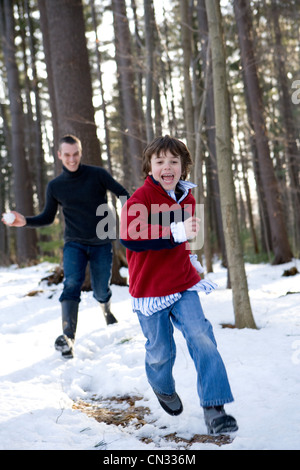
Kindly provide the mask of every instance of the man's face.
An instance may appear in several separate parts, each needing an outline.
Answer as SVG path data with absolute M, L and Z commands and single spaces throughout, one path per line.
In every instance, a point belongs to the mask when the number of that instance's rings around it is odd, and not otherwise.
M 62 162 L 65 168 L 67 168 L 69 171 L 74 172 L 78 169 L 81 160 L 82 154 L 80 147 L 77 143 L 74 144 L 62 143 L 58 152 L 58 157 Z

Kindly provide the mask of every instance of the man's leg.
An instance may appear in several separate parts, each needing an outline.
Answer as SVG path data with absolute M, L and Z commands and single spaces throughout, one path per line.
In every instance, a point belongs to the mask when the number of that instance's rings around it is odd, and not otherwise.
M 64 247 L 63 259 L 64 275 L 64 288 L 59 300 L 61 301 L 68 300 L 72 300 L 80 302 L 81 292 L 81 288 L 85 278 L 86 267 L 88 262 L 88 258 L 87 247 L 83 245 L 76 242 L 67 242 Z
M 85 277 L 85 273 L 87 262 L 87 255 L 84 246 L 74 242 L 68 242 L 64 248 L 64 256 L 63 260 L 64 266 L 64 288 L 60 298 L 62 313 L 62 322 L 63 334 L 56 339 L 55 348 L 60 351 L 64 357 L 73 357 L 73 347 L 75 339 L 78 315 L 78 309 L 80 300 L 81 288 Z
M 91 246 L 89 247 L 91 280 L 94 298 L 100 303 L 106 322 L 108 325 L 116 323 L 117 321 L 111 311 L 111 297 L 112 293 L 110 288 L 110 284 L 112 269 L 113 252 L 111 242 L 103 245 Z

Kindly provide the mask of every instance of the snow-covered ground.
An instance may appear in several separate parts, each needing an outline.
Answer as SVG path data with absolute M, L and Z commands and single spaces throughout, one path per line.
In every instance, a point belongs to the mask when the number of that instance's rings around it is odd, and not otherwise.
M 177 356 L 174 372 L 178 392 L 184 404 L 184 411 L 179 417 L 171 417 L 163 411 L 149 387 L 144 372 L 144 340 L 136 317 L 132 311 L 127 287 L 113 286 L 113 311 L 118 319 L 118 324 L 107 327 L 99 307 L 90 292 L 82 295 L 77 333 L 75 356 L 74 360 L 63 360 L 53 346 L 55 338 L 62 332 L 59 300 L 62 284 L 51 287 L 39 282 L 52 268 L 52 264 L 44 263 L 33 267 L 20 269 L 14 266 L 0 270 L 0 450 L 127 450 L 184 449 L 182 442 L 168 441 L 162 436 L 173 433 L 182 438 L 189 439 L 195 434 L 206 434 L 206 429 L 196 390 L 196 377 L 193 364 L 181 334 L 176 330 Z M 219 447 L 212 443 L 193 443 L 189 450 L 247 450 L 300 449 L 300 274 L 290 277 L 282 277 L 283 271 L 295 265 L 300 272 L 300 260 L 278 266 L 246 264 L 250 298 L 258 330 L 221 328 L 221 323 L 234 323 L 231 291 L 226 289 L 226 271 L 217 263 L 209 277 L 220 287 L 210 295 L 200 294 L 204 312 L 213 325 L 220 352 L 226 365 L 235 401 L 225 409 L 238 420 L 239 428 L 232 443 Z M 100 423 L 78 410 L 72 409 L 73 401 L 99 399 L 129 395 L 144 397 L 137 404 L 150 408 L 151 413 L 146 417 L 147 423 L 138 429 L 133 425 L 124 427 Z M 43 291 L 34 296 L 25 295 L 34 290 Z M 149 443 L 142 438 L 152 438 Z

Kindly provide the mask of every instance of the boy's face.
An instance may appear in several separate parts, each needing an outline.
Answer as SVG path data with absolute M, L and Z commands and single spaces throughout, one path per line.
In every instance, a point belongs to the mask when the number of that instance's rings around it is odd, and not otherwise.
M 155 180 L 159 182 L 166 191 L 175 190 L 177 184 L 181 176 L 182 172 L 182 167 L 181 160 L 180 156 L 175 156 L 168 150 L 164 153 L 160 153 L 159 155 L 153 154 L 151 157 L 151 170 L 148 174 L 152 175 Z
M 62 162 L 65 167 L 70 171 L 73 172 L 77 170 L 79 166 L 81 159 L 82 153 L 81 155 L 81 150 L 78 144 L 76 143 L 74 144 L 62 143 L 58 152 L 58 157 Z

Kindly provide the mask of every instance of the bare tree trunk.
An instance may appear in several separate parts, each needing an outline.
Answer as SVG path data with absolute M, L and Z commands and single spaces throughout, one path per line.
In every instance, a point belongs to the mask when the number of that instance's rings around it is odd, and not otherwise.
M 111 153 L 110 144 L 110 135 L 108 122 L 106 101 L 105 100 L 101 66 L 102 62 L 102 56 L 100 50 L 98 46 L 99 42 L 97 31 L 97 17 L 96 13 L 94 0 L 90 0 L 90 4 L 92 20 L 95 35 L 96 39 L 96 49 L 95 49 L 97 64 L 97 74 L 99 82 L 100 88 L 100 92 L 102 100 L 102 108 L 104 124 L 105 136 L 106 150 L 107 154 L 108 168 L 111 175 L 114 176 L 113 173 Z M 119 285 L 126 285 L 126 280 L 120 274 L 121 260 L 120 262 L 119 252 L 123 248 L 118 238 L 113 243 L 113 259 L 112 272 L 111 283 Z M 111 194 L 112 202 L 116 214 L 117 220 L 117 225 L 119 224 L 117 211 L 116 206 L 116 199 L 115 195 Z M 90 279 L 86 279 L 85 282 L 90 281 Z
M 9 260 L 8 237 L 8 229 L 5 225 L 1 223 L 0 226 L 0 266 L 4 266 L 9 264 Z M 5 212 L 6 187 L 3 169 L 3 159 L 0 159 L 0 208 L 1 214 Z M 3 107 L 0 102 L 0 117 L 4 120 L 3 111 Z M 0 153 L 2 150 L 2 143 L 0 143 Z M 6 126 L 6 124 L 4 121 L 4 126 Z
M 279 20 L 279 6 L 277 0 L 272 0 L 271 5 L 270 12 L 273 23 L 275 39 L 275 51 L 274 58 L 280 92 L 280 100 L 285 136 L 285 150 L 288 168 L 292 206 L 292 212 L 295 226 L 291 228 L 294 235 L 294 245 L 296 249 L 300 247 L 300 183 L 299 179 L 300 159 L 300 152 L 297 144 L 298 132 L 296 127 L 292 109 L 292 103 L 290 94 L 286 68 L 286 60 L 287 54 L 282 42 L 282 35 Z
M 216 149 L 222 214 L 229 270 L 233 296 L 233 302 L 235 318 L 235 326 L 238 328 L 256 328 L 252 313 L 249 296 L 240 237 L 238 226 L 237 211 L 232 170 L 232 157 L 229 100 L 227 86 L 225 56 L 223 41 L 222 21 L 219 0 L 205 0 L 206 5 L 212 53 L 212 61 L 214 85 L 214 99 L 216 123 Z
M 164 87 L 164 91 L 165 99 L 167 103 L 168 115 L 168 120 L 170 132 L 171 135 L 178 135 L 178 131 L 177 120 L 175 110 L 175 96 L 174 89 L 172 81 L 172 62 L 170 58 L 169 49 L 169 42 L 170 44 L 169 35 L 169 28 L 168 23 L 166 17 L 166 12 L 163 7 L 164 19 L 164 25 L 165 47 L 165 51 L 167 55 L 166 72 Z M 167 90 L 169 90 L 170 97 L 168 97 Z
M 215 132 L 214 97 L 213 96 L 213 81 L 211 59 L 211 50 L 208 54 L 208 47 L 210 50 L 209 40 L 207 18 L 205 4 L 205 0 L 198 0 L 197 5 L 197 14 L 199 33 L 199 39 L 202 45 L 201 52 L 203 73 L 208 77 L 208 81 L 206 101 L 205 112 L 205 120 L 208 151 L 209 155 L 205 159 L 207 183 L 207 199 L 209 206 L 210 212 L 215 223 L 215 231 L 224 266 L 227 266 L 227 261 L 223 227 L 222 222 L 220 199 L 220 192 L 219 188 L 216 155 Z
M 102 164 L 100 143 L 98 139 L 94 115 L 90 68 L 85 33 L 85 27 L 82 0 L 48 0 L 43 3 L 47 17 L 47 30 L 42 33 L 48 35 L 50 50 L 50 54 L 45 57 L 51 60 L 50 67 L 52 71 L 54 90 L 55 104 L 57 115 L 59 137 L 67 133 L 74 134 L 81 139 L 83 147 L 83 162 L 96 165 Z
M 41 107 L 39 91 L 39 83 L 36 64 L 36 57 L 34 32 L 29 0 L 25 0 L 25 7 L 27 18 L 29 33 L 29 40 L 31 60 L 31 66 L 33 78 L 32 82 L 32 86 L 35 99 L 35 119 L 33 125 L 34 138 L 32 144 L 35 163 L 35 177 L 39 207 L 40 211 L 44 207 L 45 199 L 45 185 L 46 181 L 45 174 L 44 153 L 42 143 L 42 133 L 41 129 L 42 125 Z
M 125 0 L 112 0 L 115 38 L 116 58 L 119 82 L 120 86 L 120 95 L 122 103 L 120 107 L 123 114 L 123 123 L 124 127 L 122 131 L 124 135 L 128 149 L 128 153 L 130 160 L 130 165 L 129 169 L 131 178 L 131 189 L 137 189 L 141 184 L 141 158 L 144 145 L 142 138 L 142 124 L 139 120 L 140 114 L 137 100 L 135 94 L 135 77 L 132 58 L 131 45 L 131 39 L 126 10 L 126 5 Z
M 146 121 L 143 108 L 144 92 L 144 88 L 143 83 L 145 70 L 144 69 L 144 42 L 140 35 L 140 30 L 138 16 L 137 11 L 136 0 L 131 0 L 130 2 L 133 16 L 134 26 L 134 37 L 132 50 L 134 59 L 135 71 L 136 88 L 136 92 L 139 116 L 138 117 L 141 127 L 141 131 L 142 138 L 145 143 L 147 142 Z
M 191 29 L 189 15 L 189 3 L 185 0 L 180 0 L 181 28 L 181 39 L 183 51 L 183 62 L 184 60 L 183 69 L 184 91 L 185 128 L 186 126 L 187 142 L 193 161 L 195 158 L 195 125 L 194 108 L 192 96 L 192 91 L 190 73 L 191 59 L 192 55 L 191 44 Z
M 48 23 L 46 7 L 46 0 L 38 0 L 39 11 L 40 15 L 40 22 L 43 39 L 43 45 L 47 70 L 47 83 L 49 94 L 49 101 L 52 121 L 53 135 L 53 141 L 52 154 L 54 159 L 55 169 L 55 175 L 59 174 L 61 170 L 61 161 L 56 156 L 56 151 L 58 147 L 58 143 L 60 136 L 60 132 L 58 126 L 58 112 L 56 106 L 52 65 L 51 55 L 50 42 L 48 34 Z
M 13 5 L 10 0 L 0 0 L 0 17 L 4 57 L 7 75 L 7 80 L 10 104 L 11 124 L 11 153 L 13 169 L 15 203 L 17 210 L 27 215 L 33 214 L 33 197 L 32 184 L 28 169 L 25 151 L 24 124 L 24 119 L 20 86 L 17 66 L 15 58 L 14 27 Z M 25 228 L 17 229 L 17 261 L 20 263 L 29 263 L 35 260 L 37 256 L 36 241 L 36 234 L 35 230 L 29 230 Z
M 243 184 L 246 197 L 246 205 L 248 213 L 250 231 L 253 244 L 254 251 L 257 255 L 259 252 L 258 243 L 255 228 L 251 199 L 250 189 L 248 179 L 248 166 L 247 164 L 244 150 L 245 144 L 243 138 L 243 147 L 241 141 L 242 140 L 238 139 L 238 149 L 240 157 L 240 161 L 242 169 Z M 237 117 L 236 122 L 236 134 L 238 137 L 240 133 L 240 129 L 239 120 L 240 122 L 239 112 L 234 102 L 233 104 L 234 109 Z
M 101 109 L 102 109 L 104 125 L 105 137 L 106 150 L 108 165 L 109 172 L 113 175 L 112 166 L 112 162 L 110 144 L 110 133 L 108 121 L 107 110 L 107 104 L 105 98 L 102 74 L 102 55 L 99 46 L 99 40 L 97 32 L 97 16 L 96 14 L 94 0 L 90 0 L 90 3 L 92 22 L 96 39 L 95 44 L 95 49 L 97 68 L 97 77 L 99 81 L 100 93 L 102 101 Z
M 153 84 L 154 58 L 154 42 L 152 14 L 153 5 L 151 0 L 144 0 L 144 10 L 145 32 L 146 60 L 146 73 L 145 71 L 146 81 L 145 89 L 146 97 L 146 125 L 147 141 L 148 143 L 152 141 L 154 137 L 154 129 L 152 115 Z
M 281 199 L 270 153 L 264 116 L 262 96 L 257 73 L 252 38 L 252 25 L 249 7 L 248 0 L 234 0 L 234 7 L 241 51 L 242 60 L 244 71 L 245 84 L 248 90 L 249 96 L 250 111 L 255 132 L 255 140 L 258 152 L 258 160 L 262 182 L 266 199 L 266 205 L 268 210 L 272 237 L 272 247 L 275 257 L 273 264 L 278 264 L 287 262 L 291 260 L 293 255 L 290 248 L 283 211 Z
M 9 199 L 9 190 L 8 186 L 5 181 L 5 174 L 7 170 L 7 159 L 2 157 L 0 160 L 0 209 L 1 213 L 4 213 L 6 209 L 5 205 L 5 201 Z M 2 155 L 2 144 L 6 149 L 7 153 L 10 154 L 11 142 L 10 136 L 7 115 L 6 111 L 6 107 L 0 100 L 0 116 L 2 120 L 2 140 L 0 144 L 0 151 Z M 4 265 L 9 264 L 9 244 L 8 229 L 4 224 L 0 224 L 0 265 Z M 0 80 L 2 80 L 2 70 L 0 73 Z M 0 27 L 1 25 L 1 17 L 0 15 Z

